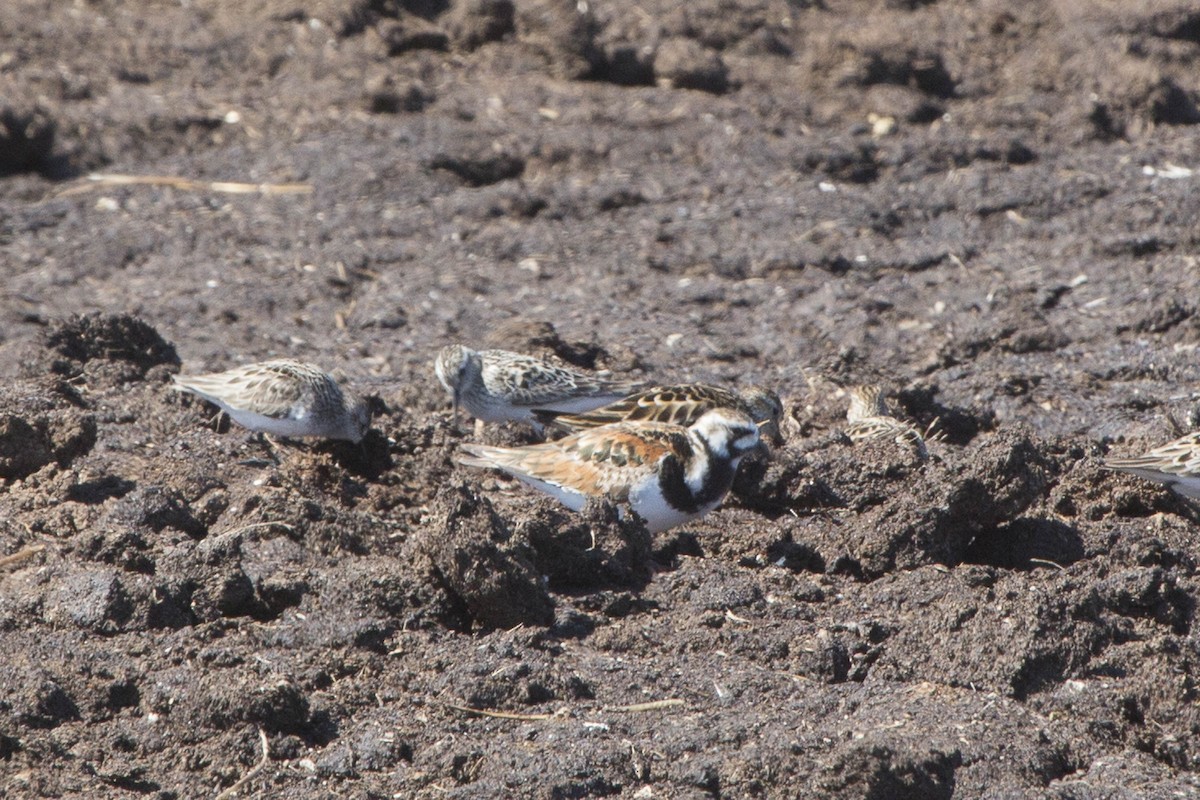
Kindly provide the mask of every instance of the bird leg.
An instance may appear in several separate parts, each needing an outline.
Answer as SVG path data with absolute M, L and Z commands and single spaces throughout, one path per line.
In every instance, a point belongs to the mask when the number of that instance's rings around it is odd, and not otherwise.
M 254 432 L 247 441 L 263 448 L 268 458 L 249 458 L 238 463 L 244 466 L 255 466 L 264 467 L 270 465 L 277 467 L 283 466 L 278 454 L 276 444 L 272 438 L 263 432 Z

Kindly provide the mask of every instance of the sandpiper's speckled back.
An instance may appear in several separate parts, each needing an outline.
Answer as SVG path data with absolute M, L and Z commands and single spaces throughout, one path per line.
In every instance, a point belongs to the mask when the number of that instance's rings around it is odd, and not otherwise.
M 611 380 L 564 367 L 533 357 L 501 350 L 475 351 L 458 344 L 442 348 L 435 360 L 435 373 L 452 395 L 456 406 L 461 405 L 474 417 L 485 422 L 518 421 L 534 422 L 532 409 L 547 408 L 570 412 L 594 409 L 636 390 L 641 385 L 634 382 Z
M 850 392 L 850 404 L 847 413 L 847 420 L 852 423 L 866 418 L 878 416 L 889 416 L 883 391 L 878 385 L 863 385 L 852 388 Z
M 174 389 L 193 393 L 217 405 L 239 424 L 252 430 L 284 437 L 318 437 L 361 441 L 370 425 L 370 407 L 366 399 L 354 391 L 341 387 L 333 377 L 314 365 L 289 359 L 275 359 L 234 368 L 223 372 L 188 376 L 174 376 Z
M 1166 484 L 1177 493 L 1193 499 L 1200 499 L 1200 432 L 1193 432 L 1135 457 L 1107 459 L 1104 465 L 1109 469 L 1133 474 L 1145 479 Z

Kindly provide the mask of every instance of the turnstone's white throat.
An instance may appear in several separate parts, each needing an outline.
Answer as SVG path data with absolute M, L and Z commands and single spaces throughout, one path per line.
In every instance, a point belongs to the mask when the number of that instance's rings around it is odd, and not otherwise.
M 174 389 L 195 394 L 216 405 L 237 423 L 251 430 L 280 437 L 318 437 L 360 442 L 370 426 L 370 408 L 365 399 L 349 389 L 342 388 L 333 377 L 312 364 L 286 359 L 258 362 L 217 373 L 174 377 Z
M 688 427 L 657 422 L 625 422 L 589 429 L 556 441 L 516 448 L 465 445 L 458 462 L 470 466 L 497 468 L 550 495 L 578 512 L 590 496 L 605 496 L 617 502 L 626 502 L 645 520 L 650 532 L 659 532 L 699 518 L 717 506 L 730 489 L 739 461 L 759 444 L 758 426 L 746 414 L 728 409 L 712 409 Z

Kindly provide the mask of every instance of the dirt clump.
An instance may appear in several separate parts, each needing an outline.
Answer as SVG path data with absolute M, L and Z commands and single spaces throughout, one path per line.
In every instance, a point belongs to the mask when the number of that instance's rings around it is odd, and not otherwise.
M 144 321 L 128 315 L 106 315 L 97 313 L 75 317 L 54 326 L 47 335 L 46 341 L 49 348 L 64 359 L 51 365 L 53 372 L 69 375 L 88 370 L 89 365 L 95 362 L 105 365 L 114 365 L 119 371 L 105 378 L 114 382 L 144 377 L 150 369 L 162 365 L 177 367 L 181 364 L 173 346 L 164 341 L 158 333 Z
M 0 479 L 8 481 L 29 475 L 52 463 L 64 468 L 77 458 L 89 452 L 96 443 L 97 429 L 96 419 L 78 392 L 62 379 L 49 378 L 35 381 L 24 381 L 10 386 L 9 400 L 0 416 Z
M 526 538 L 517 538 L 487 500 L 463 484 L 450 484 L 436 498 L 433 512 L 439 519 L 425 539 L 423 549 L 431 564 L 436 579 L 464 605 L 473 620 L 488 627 L 510 628 L 519 624 L 547 624 L 553 619 L 553 604 L 533 564 L 532 550 Z
M 528 516 L 516 523 L 516 530 L 528 539 L 534 550 L 534 562 L 539 572 L 546 577 L 551 589 L 557 592 L 614 588 L 641 589 L 650 578 L 652 567 L 652 540 L 643 523 L 628 512 L 607 501 L 598 499 L 590 501 L 578 515 L 551 501 L 539 501 Z

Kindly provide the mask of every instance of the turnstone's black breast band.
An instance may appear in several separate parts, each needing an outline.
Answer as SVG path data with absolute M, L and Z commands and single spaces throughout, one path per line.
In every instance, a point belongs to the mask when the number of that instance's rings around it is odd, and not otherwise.
M 685 513 L 696 513 L 723 497 L 732 484 L 734 472 L 729 459 L 716 457 L 707 443 L 702 438 L 703 455 L 699 456 L 692 448 L 689 440 L 686 455 L 681 452 L 682 458 L 671 455 L 666 458 L 660 472 L 659 480 L 664 499 L 674 508 Z M 688 466 L 697 457 L 705 457 L 708 467 L 699 491 L 694 493 L 687 483 L 686 474 Z
M 674 454 L 665 458 L 660 469 L 659 481 L 664 499 L 671 507 L 686 513 L 694 513 L 698 511 L 699 507 L 690 489 L 686 484 L 684 464 Z

